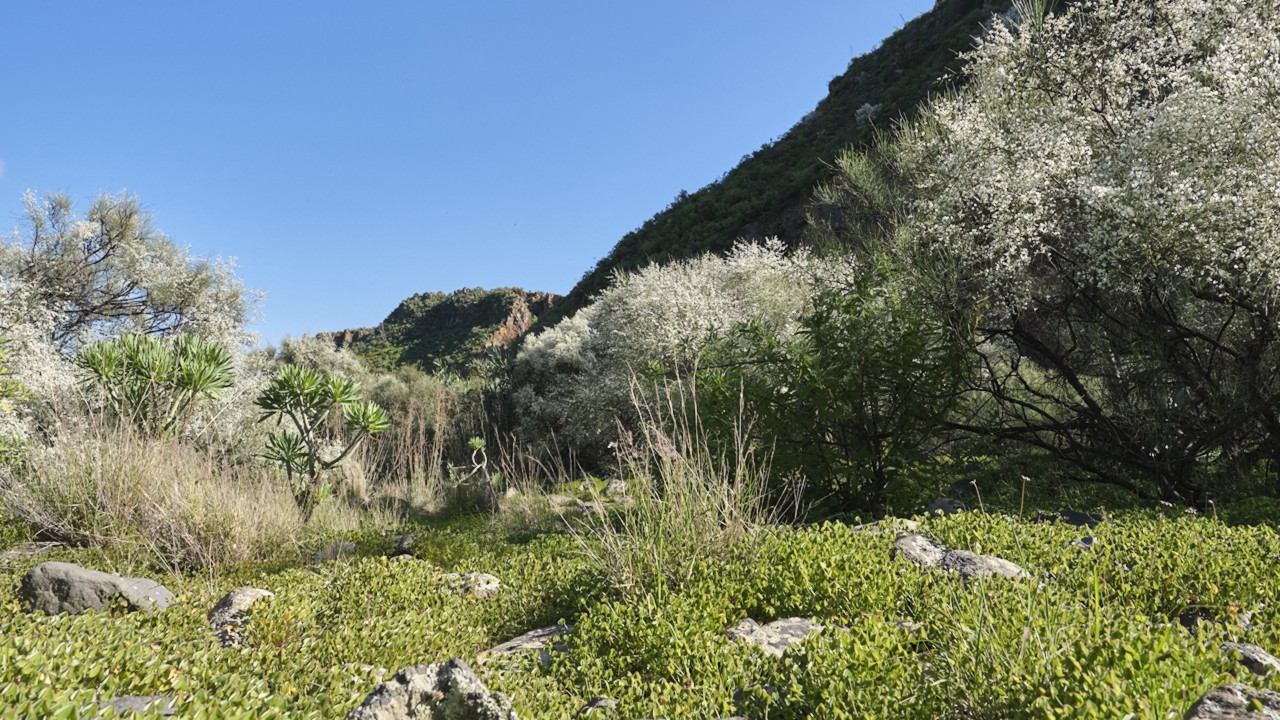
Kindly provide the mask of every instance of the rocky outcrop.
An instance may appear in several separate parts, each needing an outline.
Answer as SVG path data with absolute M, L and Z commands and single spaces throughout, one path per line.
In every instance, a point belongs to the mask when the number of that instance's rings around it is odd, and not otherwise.
M 957 574 L 966 579 L 987 578 L 998 576 L 1009 578 L 1025 578 L 1029 575 L 1019 566 L 1009 561 L 993 556 L 979 554 L 964 550 L 953 550 L 920 535 L 903 535 L 896 540 L 892 552 L 893 556 L 902 558 L 914 564 L 927 567 L 938 567 L 946 571 Z
M 51 615 L 64 613 L 78 614 L 91 610 L 104 610 L 114 601 L 123 600 L 130 611 L 154 611 L 166 608 L 174 598 L 172 593 L 154 580 L 128 577 L 103 572 L 64 562 L 46 562 L 34 568 L 23 577 L 18 595 L 30 609 Z
M 464 661 L 454 659 L 446 662 L 408 667 L 400 671 L 389 681 L 378 685 L 362 704 L 347 714 L 347 720 L 514 720 L 518 717 L 509 699 L 501 693 L 491 692 Z
M 508 657 L 527 652 L 537 652 L 541 663 L 545 665 L 551 662 L 551 652 L 562 652 L 566 649 L 562 638 L 572 631 L 572 625 L 555 625 L 534 630 L 500 644 L 480 654 L 477 659 L 481 663 Z
M 270 591 L 251 587 L 238 587 L 219 600 L 207 614 L 207 618 L 213 629 L 220 645 L 224 647 L 239 647 L 245 645 L 245 638 L 242 631 L 242 627 L 249 608 L 260 599 L 274 596 Z
M 1280 660 L 1257 645 L 1236 643 L 1225 643 L 1220 647 L 1223 652 L 1233 656 L 1245 667 L 1251 672 L 1258 675 L 1267 675 L 1280 670 Z
M 1270 691 L 1259 691 L 1238 683 L 1233 683 L 1216 688 L 1205 695 L 1192 706 L 1184 716 L 1184 720 L 1280 720 L 1280 694 Z
M 762 625 L 748 617 L 725 632 L 729 638 L 755 645 L 771 656 L 779 657 L 789 648 L 799 643 L 810 635 L 821 631 L 824 627 L 818 624 L 811 618 L 789 618 L 776 620 Z

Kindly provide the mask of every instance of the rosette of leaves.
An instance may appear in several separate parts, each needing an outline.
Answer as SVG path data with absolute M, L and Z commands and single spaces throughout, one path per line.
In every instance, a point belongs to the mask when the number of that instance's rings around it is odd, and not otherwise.
M 259 422 L 274 419 L 278 426 L 288 424 L 284 429 L 268 433 L 264 458 L 283 467 L 305 520 L 309 521 L 316 507 L 333 493 L 333 486 L 324 480 L 325 474 L 342 463 L 365 438 L 375 436 L 389 428 L 390 420 L 385 410 L 376 404 L 361 398 L 359 384 L 348 379 L 331 377 L 319 371 L 295 365 L 285 365 L 254 403 L 264 411 Z M 338 439 L 338 450 L 326 458 L 326 449 L 332 445 L 330 439 Z
M 108 407 L 117 419 L 129 423 L 146 436 L 155 438 L 176 436 L 184 431 L 196 411 L 198 400 L 215 398 L 219 392 L 231 386 L 234 380 L 233 360 L 229 351 L 221 345 L 194 335 L 180 335 L 168 341 L 142 334 L 129 334 L 113 340 L 96 343 L 81 350 L 77 357 L 78 365 L 89 372 L 89 382 L 99 388 Z

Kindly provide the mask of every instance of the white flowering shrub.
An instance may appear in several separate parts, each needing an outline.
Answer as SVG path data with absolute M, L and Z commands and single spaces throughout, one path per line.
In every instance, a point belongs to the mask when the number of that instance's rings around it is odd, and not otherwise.
M 680 373 L 690 378 L 702 348 L 740 323 L 756 323 L 785 338 L 797 330 L 799 318 L 809 300 L 820 263 L 804 250 L 788 255 L 779 241 L 773 240 L 758 244 L 741 242 L 726 256 L 708 255 L 664 266 L 655 265 L 621 276 L 590 305 L 571 318 L 527 340 L 514 361 L 512 371 L 518 429 L 525 441 L 563 444 L 588 463 L 605 461 L 621 420 L 625 427 L 634 421 L 631 393 L 633 378 L 670 377 Z
M 894 225 L 891 233 L 943 313 L 963 312 L 978 321 L 986 383 L 979 389 L 1005 413 L 994 433 L 1046 448 L 1093 477 L 1166 499 L 1203 503 L 1209 482 L 1258 453 L 1280 461 L 1280 382 L 1274 371 L 1280 359 L 1280 120 L 1280 3 L 1275 0 L 1081 0 L 1057 15 L 1023 4 L 1018 21 L 997 21 L 967 58 L 965 89 L 936 101 L 883 152 L 877 180 L 867 183 L 867 157 L 846 159 L 843 178 L 868 216 Z M 901 193 L 900 201 L 875 206 L 887 185 Z

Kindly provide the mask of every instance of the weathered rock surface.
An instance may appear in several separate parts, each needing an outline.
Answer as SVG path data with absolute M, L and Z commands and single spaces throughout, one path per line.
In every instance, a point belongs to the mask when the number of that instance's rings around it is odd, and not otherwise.
M 412 554 L 412 551 L 416 544 L 418 537 L 416 533 L 397 535 L 393 539 L 393 543 L 392 556 L 398 556 Z
M 925 566 L 939 566 L 947 551 L 947 547 L 919 535 L 902 535 L 895 541 L 892 552 L 892 557 L 901 557 L 915 564 Z
M 753 644 L 759 647 L 767 654 L 773 656 L 780 656 L 790 647 L 802 641 L 811 634 L 822 631 L 823 626 L 818 624 L 811 618 L 789 618 L 776 620 L 762 625 L 748 617 L 725 632 L 729 638 Z
M 1273 672 L 1280 671 L 1280 660 L 1257 645 L 1234 643 L 1229 642 L 1222 645 L 1221 650 L 1236 657 L 1242 665 L 1255 674 L 1260 675 L 1267 675 Z
M 487 573 L 442 573 L 438 579 L 438 587 L 457 592 L 469 592 L 479 598 L 486 598 L 494 596 L 500 591 L 501 583 L 497 577 Z
M 1007 560 L 993 556 L 979 554 L 964 550 L 952 550 L 938 543 L 918 535 L 906 535 L 900 537 L 895 541 L 892 553 L 895 557 L 901 557 L 915 564 L 928 567 L 938 567 L 946 571 L 955 573 L 966 579 L 1000 576 L 1010 578 L 1021 578 L 1029 576 L 1020 566 Z
M 273 597 L 273 593 L 267 590 L 245 586 L 236 588 L 219 600 L 207 614 L 207 618 L 213 629 L 220 645 L 224 647 L 240 647 L 245 645 L 245 639 L 242 628 L 248 609 L 259 600 L 266 597 Z
M 1270 691 L 1259 691 L 1238 683 L 1233 683 L 1216 688 L 1205 695 L 1192 706 L 1184 716 L 1184 720 L 1280 720 L 1280 694 Z
M 628 495 L 628 487 L 626 482 L 618 479 L 608 481 L 603 494 L 610 497 L 618 497 Z
M 101 610 L 117 599 L 123 599 L 131 610 L 155 611 L 165 609 L 174 598 L 173 594 L 153 579 L 127 577 L 103 572 L 64 562 L 46 562 L 34 568 L 23 577 L 18 594 L 30 609 L 51 615 L 63 613 L 79 614 L 89 610 Z
M 572 625 L 555 625 L 534 630 L 507 641 L 481 653 L 477 659 L 480 663 L 525 652 L 538 652 L 540 662 L 545 665 L 551 663 L 551 652 L 564 652 L 565 645 L 561 638 L 572 631 Z
M 355 544 L 348 541 L 335 542 L 316 552 L 312 557 L 312 562 L 320 562 L 331 561 L 354 555 L 357 551 Z
M 163 717 L 170 717 L 176 714 L 172 706 L 173 698 L 168 696 L 160 695 L 153 696 L 124 696 L 101 704 L 102 709 L 112 708 L 117 716 L 123 716 L 134 713 L 147 713 L 154 705 L 160 704 L 160 712 Z
M 399 671 L 390 681 L 379 684 L 360 706 L 350 711 L 346 716 L 347 720 L 513 720 L 518 717 L 510 701 L 504 694 L 490 691 L 464 661 L 454 659 L 446 662 L 408 667 Z
M 617 707 L 618 701 L 614 698 L 603 696 L 595 696 L 580 708 L 577 714 L 579 716 L 601 714 Z

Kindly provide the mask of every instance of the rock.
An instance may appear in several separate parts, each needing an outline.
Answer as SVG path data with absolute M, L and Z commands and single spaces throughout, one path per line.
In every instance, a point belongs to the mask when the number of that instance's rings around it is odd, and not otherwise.
M 1240 609 L 1234 604 L 1231 609 L 1224 612 L 1216 608 L 1199 605 L 1188 605 L 1178 616 L 1177 620 L 1186 629 L 1190 631 L 1196 631 L 1199 624 L 1204 623 L 1219 625 L 1224 625 L 1233 623 L 1241 629 L 1246 631 L 1255 629 L 1254 615 L 1261 610 L 1263 606 L 1257 606 L 1252 610 L 1245 611 Z
M 595 696 L 590 700 L 578 711 L 577 715 L 582 716 L 610 710 L 617 707 L 618 703 L 616 699 L 604 696 Z
M 1235 643 L 1228 642 L 1222 645 L 1221 650 L 1236 657 L 1238 661 L 1254 674 L 1261 675 L 1267 675 L 1280 669 L 1280 660 L 1256 645 Z
M 162 610 L 170 604 L 174 597 L 172 593 L 155 581 L 143 578 L 133 578 L 102 572 L 63 562 L 45 562 L 29 571 L 22 579 L 19 595 L 31 609 L 51 615 L 62 613 L 79 614 L 89 610 L 103 610 L 114 600 L 123 599 L 131 611 L 143 610 L 148 611 Z
M 109 708 L 113 710 L 117 716 L 135 713 L 145 713 L 155 705 L 160 704 L 160 712 L 163 717 L 171 717 L 175 715 L 175 711 L 172 705 L 174 699 L 170 696 L 156 695 L 154 696 L 125 696 L 100 704 L 103 710 Z
M 944 570 L 956 573 L 967 579 L 1000 576 L 1010 578 L 1018 578 L 1027 577 L 1027 573 L 1022 568 L 1016 564 L 998 557 L 977 554 L 969 551 L 961 550 L 949 550 L 945 554 L 939 566 Z
M 332 543 L 324 548 L 315 553 L 312 557 L 312 562 L 322 562 L 335 560 L 353 555 L 358 551 L 354 543 L 347 541 L 340 541 Z
M 958 480 L 949 486 L 947 492 L 949 497 L 977 497 L 977 490 L 975 481 L 965 480 Z
M 590 501 L 576 500 L 575 505 L 576 509 L 585 515 L 600 516 L 605 516 L 607 513 L 607 505 L 602 501 Z
M 1054 513 L 1039 512 L 1031 521 L 1036 523 L 1051 522 L 1061 522 L 1072 526 L 1094 528 L 1106 521 L 1102 514 L 1080 512 L 1065 508 Z
M 949 497 L 944 497 L 936 500 L 926 507 L 924 514 L 929 516 L 938 515 L 950 515 L 965 510 L 965 506 L 963 502 Z
M 1071 545 L 1082 550 L 1087 550 L 1092 549 L 1097 542 L 1097 538 L 1092 536 L 1088 536 L 1081 538 L 1070 541 Z
M 496 595 L 500 589 L 501 583 L 497 577 L 486 573 L 442 573 L 438 579 L 438 587 L 459 592 L 469 592 L 479 598 L 487 598 Z
M 569 496 L 554 494 L 545 496 L 552 509 L 561 510 L 575 505 L 577 500 Z
M 393 539 L 393 543 L 392 556 L 411 555 L 418 538 L 416 533 L 396 535 Z
M 944 546 L 919 535 L 905 535 L 897 538 L 893 546 L 892 557 L 901 557 L 915 564 L 925 566 L 939 566 L 947 550 Z
M 1186 713 L 1183 720 L 1280 720 L 1280 694 L 1270 691 L 1258 691 L 1238 683 L 1232 683 L 1214 689 L 1199 699 Z
M 399 671 L 390 681 L 379 684 L 360 706 L 350 711 L 346 716 L 347 720 L 515 720 L 517 715 L 509 699 L 501 693 L 490 692 L 464 661 L 453 659 L 446 662 L 408 667 Z
M 0 554 L 0 562 L 7 562 L 42 555 L 64 546 L 58 542 L 28 542 L 15 547 Z
M 608 481 L 603 494 L 610 497 L 619 497 L 628 495 L 628 487 L 626 482 L 618 479 Z
M 958 574 L 966 579 L 1000 576 L 1011 578 L 1020 578 L 1029 576 L 1020 566 L 998 557 L 983 555 L 963 550 L 953 550 L 920 535 L 906 535 L 900 537 L 895 541 L 892 553 L 895 557 L 901 557 L 915 564 L 928 567 L 939 567 L 944 570 Z
M 481 653 L 477 658 L 478 662 L 483 663 L 494 659 L 512 656 L 520 653 L 535 651 L 539 653 L 539 660 L 544 665 L 551 664 L 551 652 L 562 652 L 567 648 L 561 638 L 572 631 L 572 625 L 556 625 L 534 630 L 507 641 Z
M 773 656 L 781 656 L 785 650 L 805 639 L 809 635 L 822 630 L 823 626 L 815 623 L 812 618 L 789 618 L 777 620 L 761 625 L 752 619 L 747 618 L 725 632 L 729 638 L 753 644 L 761 648 L 767 654 Z
M 239 587 L 234 589 L 216 603 L 208 613 L 207 618 L 213 628 L 221 647 L 240 647 L 245 645 L 245 639 L 241 629 L 248 609 L 256 602 L 265 597 L 273 597 L 273 593 L 263 589 L 248 587 Z

